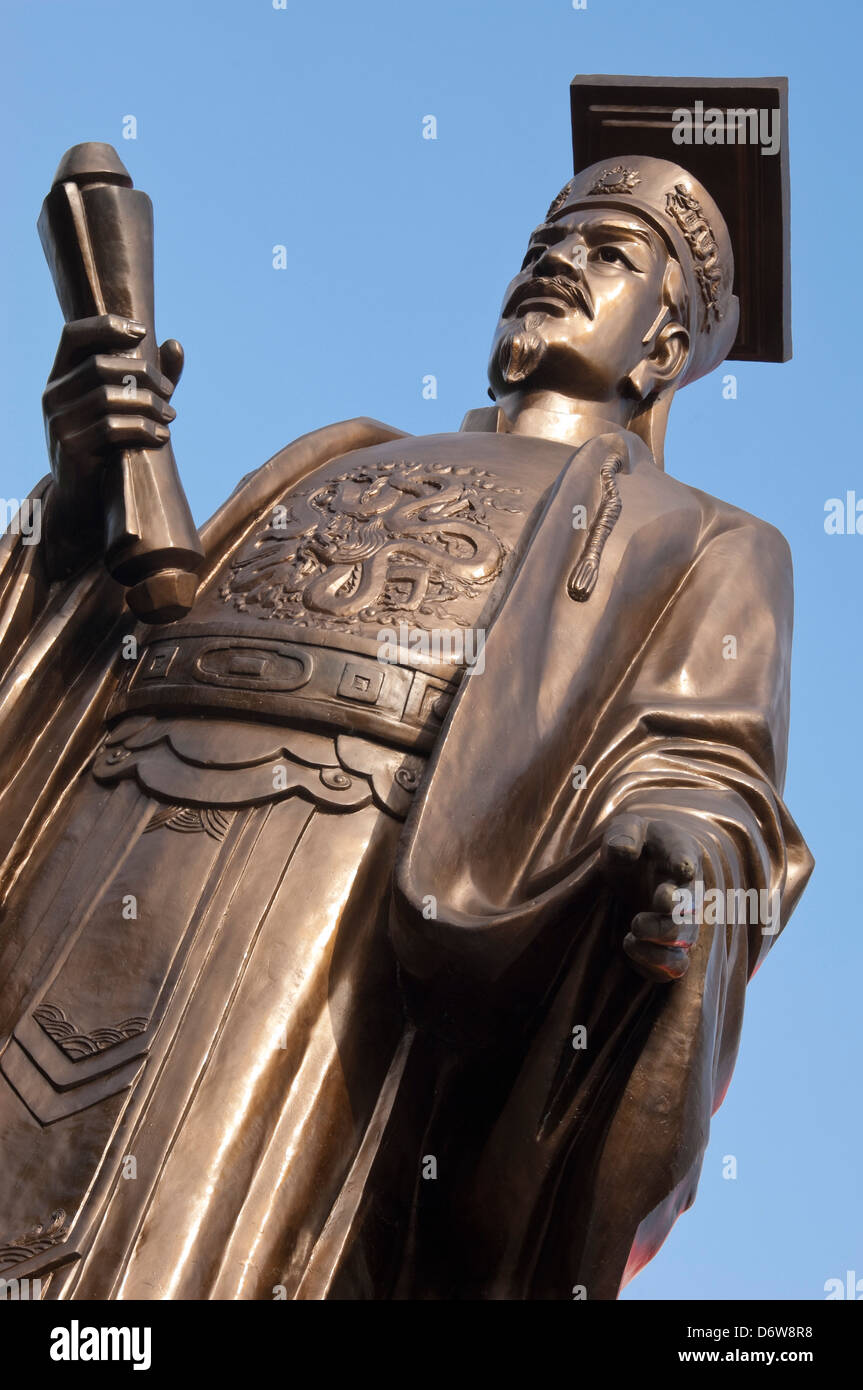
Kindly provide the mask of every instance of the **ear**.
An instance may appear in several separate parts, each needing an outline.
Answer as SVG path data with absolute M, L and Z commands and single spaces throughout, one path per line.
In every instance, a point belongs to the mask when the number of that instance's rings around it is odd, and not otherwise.
M 628 385 L 638 399 L 643 400 L 654 392 L 662 390 L 675 383 L 686 362 L 689 350 L 690 339 L 687 330 L 678 322 L 671 322 L 663 327 L 658 333 L 653 347 L 649 353 L 633 370 L 627 378 Z

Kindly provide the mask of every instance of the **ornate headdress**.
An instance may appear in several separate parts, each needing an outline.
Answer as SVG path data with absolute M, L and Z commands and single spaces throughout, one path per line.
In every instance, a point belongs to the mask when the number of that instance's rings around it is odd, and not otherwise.
M 689 358 L 679 384 L 685 384 L 709 372 L 724 359 L 735 341 L 739 312 L 738 300 L 732 291 L 734 272 L 733 254 L 727 227 L 718 207 L 703 185 L 676 163 L 647 156 L 631 156 L 614 164 L 598 163 L 583 170 L 568 181 L 547 210 L 546 221 L 553 221 L 577 207 L 608 206 L 635 213 L 657 230 L 681 266 L 689 289 L 691 338 Z

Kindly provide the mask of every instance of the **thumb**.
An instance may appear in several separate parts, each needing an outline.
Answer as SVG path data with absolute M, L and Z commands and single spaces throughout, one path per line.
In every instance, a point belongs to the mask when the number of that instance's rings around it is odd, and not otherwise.
M 175 388 L 182 373 L 184 362 L 184 350 L 178 340 L 169 337 L 159 348 L 160 367 L 163 374 L 169 378 Z
M 622 814 L 614 817 L 602 838 L 608 851 L 615 859 L 634 860 L 640 855 L 645 844 L 646 826 L 642 816 L 635 816 Z
M 602 862 L 607 871 L 614 871 L 633 865 L 639 858 L 645 843 L 646 827 L 644 819 L 640 815 L 622 813 L 613 817 L 604 834 L 602 848 Z

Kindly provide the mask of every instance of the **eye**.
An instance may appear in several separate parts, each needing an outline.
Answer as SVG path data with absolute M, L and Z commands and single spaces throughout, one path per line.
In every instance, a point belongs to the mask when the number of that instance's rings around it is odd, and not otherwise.
M 531 245 L 528 249 L 523 261 L 521 269 L 524 270 L 538 258 L 546 248 L 540 245 Z
M 598 248 L 597 253 L 597 258 L 607 264 L 620 264 L 631 270 L 637 269 L 627 255 L 623 252 L 619 246 L 610 244 L 606 244 Z

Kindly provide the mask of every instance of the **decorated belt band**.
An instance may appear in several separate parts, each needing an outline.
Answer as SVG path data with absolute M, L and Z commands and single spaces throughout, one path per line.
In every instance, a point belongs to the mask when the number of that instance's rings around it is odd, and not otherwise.
M 456 681 L 353 651 L 330 646 L 251 636 L 179 635 L 150 642 L 141 652 L 129 675 L 124 677 L 107 713 L 110 721 L 134 713 L 200 713 L 206 711 L 230 712 L 247 719 L 308 724 L 375 736 L 400 746 L 427 752 L 432 748 L 456 688 Z

